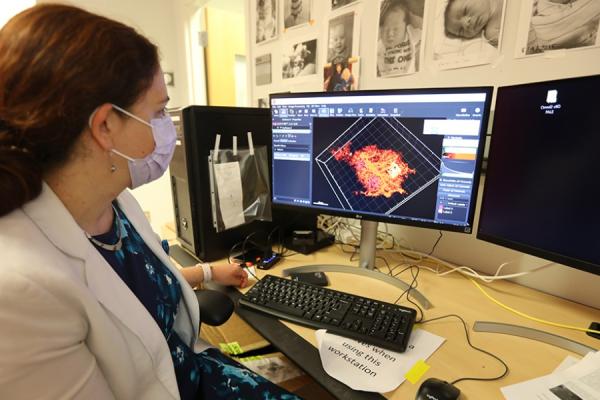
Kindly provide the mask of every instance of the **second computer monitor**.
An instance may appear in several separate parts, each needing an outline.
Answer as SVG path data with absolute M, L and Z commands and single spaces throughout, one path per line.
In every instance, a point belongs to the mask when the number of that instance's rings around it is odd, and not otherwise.
M 271 96 L 273 143 L 273 203 L 278 206 L 314 209 L 322 213 L 471 233 L 492 89 L 488 87 L 458 88 L 320 93 L 281 94 Z

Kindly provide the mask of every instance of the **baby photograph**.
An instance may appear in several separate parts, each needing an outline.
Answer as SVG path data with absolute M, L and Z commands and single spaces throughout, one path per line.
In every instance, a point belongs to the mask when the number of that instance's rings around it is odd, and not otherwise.
M 434 63 L 441 69 L 459 68 L 476 65 L 489 64 L 499 57 L 506 0 L 439 0 L 436 5 L 433 34 L 434 38 Z
M 284 18 L 284 28 L 288 29 L 302 25 L 307 24 L 310 20 L 312 0 L 284 0 L 283 4 Z
M 520 39 L 523 43 L 520 47 L 521 55 L 532 55 L 554 50 L 565 49 L 572 49 L 599 45 L 598 31 L 600 20 L 600 0 L 537 0 L 532 2 L 526 23 L 529 28 L 521 30 L 528 33 L 526 43 L 524 38 Z
M 288 49 L 284 51 L 282 62 L 282 78 L 287 79 L 316 74 L 317 39 L 307 41 L 294 44 Z
M 354 24 L 355 14 L 353 11 L 334 18 L 329 21 L 327 63 L 338 63 L 347 62 L 349 58 L 357 54 L 353 54 L 354 30 Z
M 422 30 L 424 7 L 424 0 L 382 0 L 380 3 L 377 48 L 377 77 L 388 77 L 416 73 L 419 69 L 419 65 L 422 37 Z
M 276 38 L 278 34 L 277 17 L 277 0 L 254 0 L 256 5 L 255 9 L 256 11 L 256 43 L 262 43 Z

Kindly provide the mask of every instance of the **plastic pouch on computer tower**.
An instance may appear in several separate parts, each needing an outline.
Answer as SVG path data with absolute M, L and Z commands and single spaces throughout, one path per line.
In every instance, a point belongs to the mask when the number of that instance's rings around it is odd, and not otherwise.
M 217 232 L 222 231 L 257 220 L 268 221 L 272 220 L 267 148 L 263 146 L 253 146 L 250 133 L 248 149 L 237 149 L 237 138 L 234 137 L 233 148 L 229 149 L 221 149 L 219 145 L 221 135 L 217 135 L 215 147 L 210 153 L 208 160 L 209 165 L 213 224 Z

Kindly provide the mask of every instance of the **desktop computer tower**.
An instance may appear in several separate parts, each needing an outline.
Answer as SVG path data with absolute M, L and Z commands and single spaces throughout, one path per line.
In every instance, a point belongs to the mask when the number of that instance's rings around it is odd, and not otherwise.
M 231 247 L 243 240 L 252 232 L 263 232 L 253 235 L 252 239 L 260 243 L 266 243 L 268 234 L 279 225 L 283 235 L 294 229 L 316 229 L 316 214 L 301 214 L 284 210 L 273 209 L 273 222 L 257 221 L 217 233 L 213 225 L 211 205 L 208 157 L 215 144 L 216 133 L 221 135 L 221 148 L 231 148 L 233 136 L 238 136 L 238 148 L 247 148 L 247 132 L 252 132 L 255 146 L 266 145 L 269 158 L 269 173 L 272 174 L 272 149 L 271 118 L 269 109 L 203 106 L 190 106 L 170 112 L 177 130 L 178 141 L 170 167 L 171 186 L 176 226 L 177 238 L 182 247 L 197 258 L 204 261 L 211 261 L 227 257 Z M 271 237 L 278 238 L 279 234 L 275 232 Z

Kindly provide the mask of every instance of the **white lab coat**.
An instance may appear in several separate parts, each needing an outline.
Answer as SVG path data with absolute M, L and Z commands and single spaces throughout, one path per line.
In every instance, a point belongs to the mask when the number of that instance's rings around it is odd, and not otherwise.
M 111 267 L 93 246 L 54 192 L 45 183 L 39 197 L 0 219 L 0 399 L 180 399 L 171 356 L 164 336 L 152 317 Z M 209 346 L 198 340 L 199 310 L 195 294 L 161 248 L 159 238 L 152 230 L 137 202 L 127 190 L 117 198 L 119 205 L 148 246 L 171 270 L 180 281 L 183 294 L 174 326 L 182 339 L 198 353 Z

